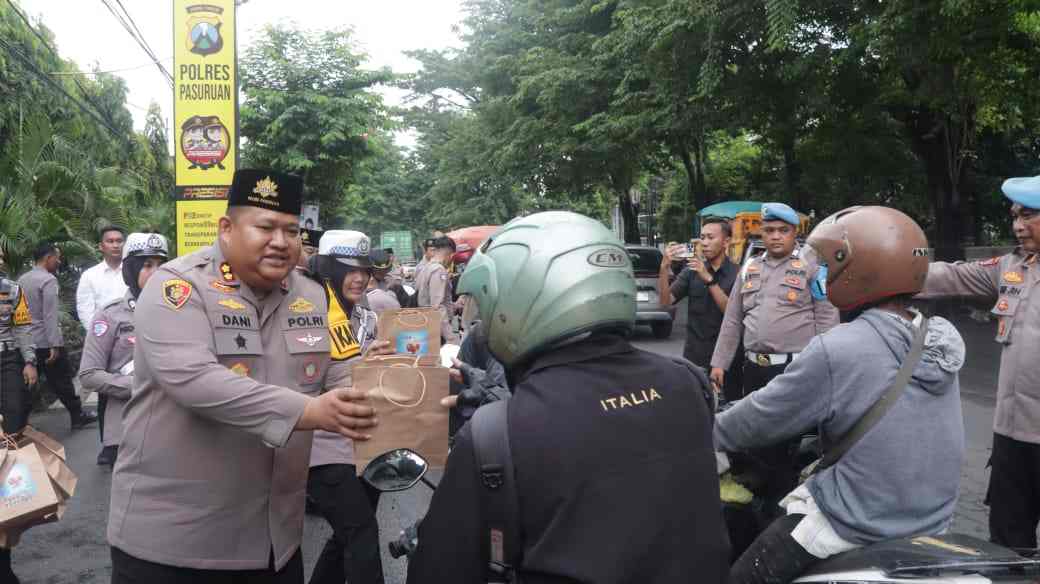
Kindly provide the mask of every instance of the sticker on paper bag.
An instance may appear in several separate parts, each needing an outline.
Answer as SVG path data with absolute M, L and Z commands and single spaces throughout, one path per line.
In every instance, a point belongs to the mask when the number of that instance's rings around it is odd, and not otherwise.
M 398 334 L 396 341 L 395 352 L 402 353 L 420 355 L 429 355 L 429 344 L 427 330 L 418 331 L 402 332 Z

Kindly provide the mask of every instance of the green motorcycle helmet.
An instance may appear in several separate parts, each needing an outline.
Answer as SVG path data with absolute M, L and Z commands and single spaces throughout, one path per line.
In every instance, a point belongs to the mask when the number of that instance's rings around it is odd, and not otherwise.
M 484 242 L 468 264 L 459 282 L 457 293 L 470 295 L 478 304 L 479 318 L 483 321 L 490 351 L 507 368 L 523 363 L 553 346 L 586 333 L 611 330 L 628 334 L 634 329 L 636 312 L 636 286 L 630 257 L 621 241 L 600 222 L 579 214 L 568 212 L 544 212 L 510 221 Z

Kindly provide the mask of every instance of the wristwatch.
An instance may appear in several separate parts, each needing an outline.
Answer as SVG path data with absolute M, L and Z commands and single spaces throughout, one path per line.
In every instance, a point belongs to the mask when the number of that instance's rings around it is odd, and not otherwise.
M 714 286 L 719 284 L 717 278 L 713 277 L 709 282 L 705 283 L 705 287 L 709 287 Z

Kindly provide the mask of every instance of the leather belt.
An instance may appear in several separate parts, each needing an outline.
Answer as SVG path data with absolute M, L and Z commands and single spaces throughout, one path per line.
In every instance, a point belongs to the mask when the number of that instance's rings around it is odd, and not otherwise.
M 763 367 L 785 365 L 793 361 L 800 353 L 765 354 L 746 351 L 746 357 L 750 362 Z

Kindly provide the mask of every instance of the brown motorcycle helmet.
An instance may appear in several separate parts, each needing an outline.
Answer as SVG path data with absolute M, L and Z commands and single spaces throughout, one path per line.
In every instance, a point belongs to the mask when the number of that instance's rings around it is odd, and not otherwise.
M 828 300 L 840 310 L 847 311 L 897 296 L 917 294 L 923 288 L 929 265 L 927 238 L 919 225 L 907 215 L 895 209 L 879 206 L 857 206 L 840 211 L 823 220 L 811 233 L 806 242 L 821 268 L 818 278 L 826 281 L 825 289 Z

